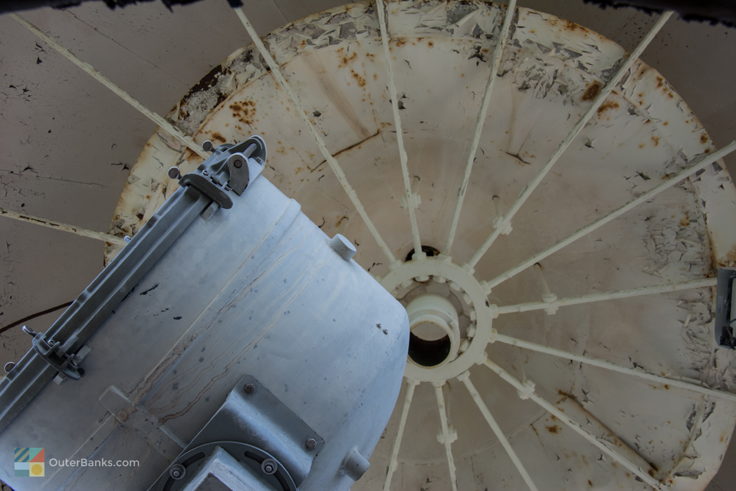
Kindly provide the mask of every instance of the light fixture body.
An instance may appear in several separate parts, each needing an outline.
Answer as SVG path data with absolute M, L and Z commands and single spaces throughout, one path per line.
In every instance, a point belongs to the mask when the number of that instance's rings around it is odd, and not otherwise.
M 145 244 L 144 239 L 168 224 L 166 210 L 191 194 L 200 212 L 137 284 L 120 285 L 121 291 L 131 290 L 83 344 L 86 355 L 78 364 L 85 370 L 82 378 L 43 384 L 33 399 L 31 386 L 18 384 L 40 358 L 34 349 L 19 361 L 0 387 L 1 400 L 15 402 L 30 393 L 30 402 L 2 421 L 1 448 L 44 447 L 46 459 L 44 480 L 15 476 L 12 466 L 1 466 L 0 479 L 16 488 L 137 489 L 184 489 L 189 480 L 211 478 L 241 483 L 276 480 L 287 489 L 346 489 L 367 469 L 365 465 L 388 420 L 398 394 L 406 360 L 408 321 L 404 307 L 351 258 L 352 244 L 342 236 L 332 240 L 302 213 L 298 203 L 286 197 L 260 173 L 265 162 L 221 147 L 200 169 L 179 179 L 183 186 L 120 253 L 121 258 Z M 115 259 L 69 309 L 82 305 L 121 263 Z M 232 189 L 233 173 L 246 168 L 247 187 L 240 194 Z M 138 464 L 118 467 L 88 463 L 137 460 Z M 58 328 L 64 316 L 46 334 L 65 344 Z M 212 195 L 226 204 L 216 207 Z

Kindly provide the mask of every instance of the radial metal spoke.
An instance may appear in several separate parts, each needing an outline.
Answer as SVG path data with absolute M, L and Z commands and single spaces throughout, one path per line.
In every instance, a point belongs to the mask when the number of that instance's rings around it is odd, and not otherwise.
M 666 180 L 646 193 L 590 224 L 584 227 L 547 249 L 485 283 L 485 287 L 489 290 L 533 265 L 577 240 L 591 233 L 629 211 L 646 202 L 690 176 L 736 150 L 736 140 L 715 152 L 698 159 L 697 163 L 683 170 L 671 178 Z
M 202 149 L 191 137 L 185 135 L 164 118 L 156 113 L 148 109 L 126 92 L 87 63 L 79 59 L 67 49 L 59 44 L 34 25 L 19 16 L 15 14 L 10 14 L 11 18 L 27 29 L 47 44 L 56 51 L 111 91 L 180 142 L 202 158 L 206 158 L 210 155 Z
M 405 430 L 407 418 L 414 395 L 417 382 L 412 380 L 407 380 L 407 388 L 400 417 L 398 430 L 394 442 L 383 489 L 385 491 L 389 491 L 392 478 L 398 464 L 398 457 Z
M 537 488 L 500 427 L 493 416 L 470 379 L 469 373 L 467 371 L 457 377 L 464 384 L 487 423 L 496 436 L 526 484 L 531 491 L 537 491 Z
M 95 231 L 43 218 L 30 215 L 24 213 L 20 213 L 0 207 L 0 216 L 40 226 L 62 231 L 76 235 L 106 242 L 118 245 L 126 245 L 125 240 L 114 235 Z
M 419 203 L 419 198 L 411 191 L 411 180 L 408 168 L 408 157 L 405 149 L 402 125 L 399 110 L 399 102 L 390 55 L 388 30 L 386 24 L 383 0 L 376 0 L 376 6 L 387 73 L 387 78 L 396 135 L 404 189 L 404 197 L 409 217 L 416 259 L 424 256 L 421 246 L 421 239 L 416 216 L 416 209 Z
M 661 489 L 661 483 L 617 451 L 608 446 L 605 441 L 601 440 L 591 433 L 552 404 L 535 393 L 533 384 L 529 383 L 523 383 L 498 365 L 488 359 L 484 361 L 484 365 L 508 383 L 517 389 L 519 395 L 522 399 L 529 398 L 581 436 L 642 480 L 649 485 L 656 489 Z
M 458 196 L 445 248 L 446 253 L 449 254 L 454 241 L 461 212 L 463 205 L 482 132 L 487 115 L 493 89 L 504 50 L 507 43 L 508 34 L 516 7 L 516 0 L 509 0 L 506 12 L 497 44 L 494 51 L 490 72 L 486 85 L 480 109 L 478 113 L 470 149 L 467 160 L 462 183 L 459 189 Z
M 435 385 L 435 392 L 440 419 L 441 424 L 442 438 L 449 469 L 449 476 L 451 483 L 451 488 L 453 491 L 457 491 L 456 470 L 451 446 L 456 436 L 451 435 L 447 417 L 446 408 L 442 385 Z
M 574 361 L 646 380 L 667 386 L 677 387 L 709 396 L 736 402 L 736 394 L 703 386 L 699 381 L 692 379 L 673 378 L 656 375 L 643 370 L 625 367 L 603 360 L 577 354 L 527 341 L 499 333 L 494 330 L 491 340 L 560 358 Z
M 565 152 L 589 121 L 596 113 L 598 109 L 649 44 L 671 16 L 671 11 L 663 12 L 659 19 L 630 55 L 623 61 L 616 73 L 599 92 L 586 112 L 561 143 L 542 169 L 523 190 L 506 214 L 498 219 L 491 233 L 468 263 L 469 267 L 474 268 L 499 236 L 501 233 L 508 234 L 511 230 L 511 223 L 515 215 Z
M 397 260 L 371 220 L 357 194 L 349 182 L 343 170 L 338 162 L 329 151 L 323 138 L 309 119 L 301 101 L 283 75 L 278 65 L 275 61 L 240 7 L 233 9 L 258 50 L 268 65 L 272 74 L 288 95 L 296 111 L 300 116 L 314 139 L 321 153 L 333 172 L 335 176 L 376 242 L 391 264 L 396 264 Z
M 511 305 L 497 306 L 492 307 L 495 314 L 507 314 L 543 310 L 554 313 L 558 308 L 562 307 L 643 296 L 674 292 L 678 291 L 708 287 L 716 286 L 717 278 L 704 278 L 678 283 L 669 283 L 644 287 L 609 292 L 595 293 L 578 297 L 561 298 L 550 301 L 529 302 Z

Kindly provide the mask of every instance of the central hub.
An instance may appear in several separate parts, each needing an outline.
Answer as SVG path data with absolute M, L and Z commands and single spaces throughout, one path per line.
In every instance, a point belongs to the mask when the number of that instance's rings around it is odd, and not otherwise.
M 482 362 L 486 359 L 485 349 L 491 337 L 492 312 L 486 299 L 488 292 L 475 277 L 472 271 L 454 264 L 448 256 L 439 255 L 411 259 L 392 268 L 382 281 L 383 286 L 407 308 L 411 329 L 407 368 L 405 374 L 407 378 L 420 382 L 442 383 L 461 374 L 474 365 Z
M 452 303 L 444 297 L 434 294 L 424 294 L 413 299 L 406 307 L 410 323 L 410 331 L 409 356 L 412 361 L 422 366 L 430 367 L 441 365 L 457 357 L 460 341 L 460 325 L 457 311 Z

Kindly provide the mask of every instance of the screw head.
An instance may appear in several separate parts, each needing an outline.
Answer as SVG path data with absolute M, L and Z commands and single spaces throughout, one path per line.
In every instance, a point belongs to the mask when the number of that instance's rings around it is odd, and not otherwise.
M 317 443 L 315 439 L 314 438 L 310 438 L 305 441 L 305 448 L 309 450 L 312 450 L 316 448 Z
M 209 140 L 205 140 L 202 145 L 202 147 L 205 151 L 209 151 L 210 152 L 214 150 L 214 146 L 213 143 Z
M 235 168 L 241 168 L 243 164 L 243 163 L 242 159 L 238 158 L 233 161 L 233 164 Z
M 180 170 L 176 167 L 172 167 L 168 169 L 167 174 L 170 178 L 174 179 L 178 179 L 181 175 Z
M 179 480 L 183 478 L 186 473 L 186 469 L 183 465 L 179 464 L 176 464 L 170 468 L 169 473 L 170 477 L 175 480 Z
M 272 459 L 265 459 L 261 464 L 261 469 L 264 474 L 268 475 L 272 475 L 276 473 L 278 469 L 278 464 Z
M 255 390 L 255 385 L 250 383 L 246 384 L 245 383 L 244 389 L 245 393 L 250 394 L 252 394 Z
M 14 367 L 15 366 L 15 362 L 6 362 L 4 366 L 4 370 L 6 374 L 10 372 Z

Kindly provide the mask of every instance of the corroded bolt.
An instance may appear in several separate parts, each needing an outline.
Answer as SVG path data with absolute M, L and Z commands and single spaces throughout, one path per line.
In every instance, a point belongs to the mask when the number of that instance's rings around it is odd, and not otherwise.
M 315 449 L 317 444 L 316 440 L 314 438 L 310 438 L 306 440 L 305 445 L 306 449 L 311 450 Z
M 255 385 L 250 383 L 246 384 L 245 383 L 244 389 L 245 393 L 250 394 L 252 394 L 255 390 Z
M 184 466 L 180 464 L 176 464 L 170 468 L 169 473 L 170 477 L 175 480 L 179 480 L 183 478 L 186 472 L 186 470 Z
M 271 475 L 275 474 L 278 468 L 277 464 L 274 460 L 270 459 L 265 459 L 261 464 L 261 469 L 263 473 L 267 475 Z
M 205 140 L 202 145 L 203 149 L 210 152 L 214 150 L 214 146 L 212 142 L 209 140 Z

